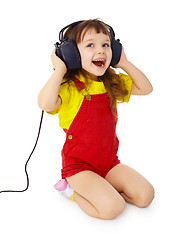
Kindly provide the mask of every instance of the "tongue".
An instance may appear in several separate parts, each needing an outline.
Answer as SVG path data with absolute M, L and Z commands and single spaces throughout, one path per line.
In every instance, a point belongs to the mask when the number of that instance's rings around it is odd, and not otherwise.
M 97 66 L 102 66 L 103 65 L 101 61 L 93 61 L 93 63 Z

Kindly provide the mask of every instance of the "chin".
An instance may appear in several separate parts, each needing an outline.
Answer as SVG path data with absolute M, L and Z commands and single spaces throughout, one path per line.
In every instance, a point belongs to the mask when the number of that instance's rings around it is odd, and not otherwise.
M 107 70 L 108 69 L 100 69 L 96 71 L 94 71 L 91 73 L 90 74 L 97 76 L 97 77 L 102 76 L 104 75 Z

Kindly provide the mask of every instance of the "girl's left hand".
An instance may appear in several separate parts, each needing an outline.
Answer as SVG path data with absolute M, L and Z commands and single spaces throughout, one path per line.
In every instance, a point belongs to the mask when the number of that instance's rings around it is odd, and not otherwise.
M 125 63 L 129 60 L 127 60 L 125 52 L 123 47 L 122 45 L 122 50 L 120 59 L 118 63 L 113 67 L 118 68 L 123 68 L 121 67 L 125 65 Z

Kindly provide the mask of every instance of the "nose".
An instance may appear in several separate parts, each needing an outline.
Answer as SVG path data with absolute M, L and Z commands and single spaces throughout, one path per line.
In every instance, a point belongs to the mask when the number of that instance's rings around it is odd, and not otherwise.
M 97 54 L 103 54 L 104 52 L 104 48 L 102 46 L 98 46 L 97 49 Z

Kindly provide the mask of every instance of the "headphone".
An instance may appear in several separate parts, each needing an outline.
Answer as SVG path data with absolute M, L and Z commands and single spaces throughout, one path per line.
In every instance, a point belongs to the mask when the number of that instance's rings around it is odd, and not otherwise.
M 59 41 L 61 42 L 57 42 L 55 45 L 56 50 L 56 54 L 66 65 L 67 69 L 72 70 L 77 70 L 81 68 L 81 57 L 76 42 L 73 40 L 69 40 L 68 38 L 64 39 L 63 38 L 63 34 L 66 29 L 71 26 L 73 27 L 79 24 L 84 21 L 76 21 L 78 22 L 74 22 L 68 25 L 61 30 L 59 34 Z M 107 26 L 111 36 L 111 41 L 112 57 L 110 65 L 113 66 L 117 64 L 119 62 L 122 50 L 122 44 L 121 44 L 119 39 L 116 40 L 114 31 L 112 27 L 106 24 L 106 26 Z

